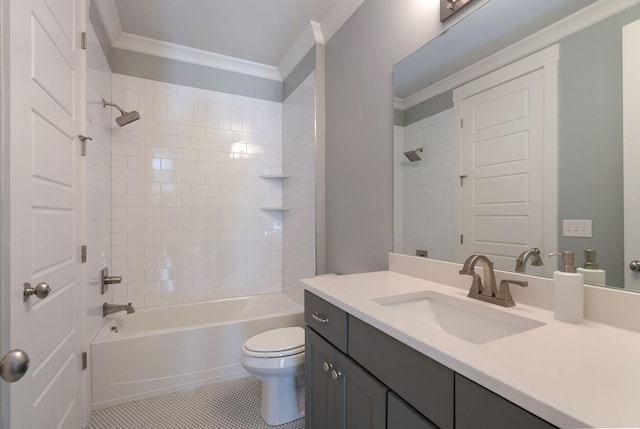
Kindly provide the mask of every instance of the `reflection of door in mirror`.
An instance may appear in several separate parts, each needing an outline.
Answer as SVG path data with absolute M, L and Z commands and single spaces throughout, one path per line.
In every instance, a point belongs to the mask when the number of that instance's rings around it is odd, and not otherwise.
M 555 109 L 547 112 L 545 102 L 551 107 L 557 104 L 557 47 L 551 47 L 457 88 L 453 94 L 456 121 L 459 125 L 456 142 L 458 151 L 460 181 L 456 200 L 460 201 L 456 229 L 460 231 L 461 237 L 457 259 L 461 261 L 472 254 L 488 255 L 498 269 L 514 270 L 516 259 L 521 253 L 535 247 L 549 254 L 557 245 L 556 206 L 547 202 L 555 200 L 555 196 L 548 194 L 545 202 L 545 189 L 557 189 L 557 139 L 552 138 L 556 120 Z M 528 274 L 549 275 L 553 270 L 553 263 L 539 267 L 524 267 Z
M 640 63 L 640 19 L 623 27 L 623 113 L 624 187 L 624 224 L 625 288 L 640 291 L 640 272 L 632 270 L 632 263 L 640 260 L 640 224 L 639 220 L 640 206 L 640 199 L 637 187 L 640 182 L 640 169 L 638 165 L 640 161 L 640 112 Z

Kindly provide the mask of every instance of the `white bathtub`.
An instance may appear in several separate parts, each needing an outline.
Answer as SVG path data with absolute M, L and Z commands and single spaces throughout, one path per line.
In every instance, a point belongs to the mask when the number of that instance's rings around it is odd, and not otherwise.
M 266 330 L 289 326 L 303 326 L 302 306 L 283 294 L 277 293 L 139 310 L 127 316 L 124 312 L 109 316 L 91 346 L 92 406 L 97 409 L 184 389 L 196 387 L 216 381 L 238 377 L 247 374 L 240 364 L 241 346 L 249 337 Z

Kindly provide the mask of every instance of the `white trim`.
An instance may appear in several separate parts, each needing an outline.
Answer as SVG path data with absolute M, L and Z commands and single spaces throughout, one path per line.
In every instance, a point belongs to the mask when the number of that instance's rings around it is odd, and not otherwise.
M 616 14 L 621 11 L 640 3 L 640 0 L 600 0 L 519 41 L 433 84 L 405 98 L 402 102 L 405 110 L 444 92 L 450 90 L 539 50 L 591 25 Z
M 398 97 L 394 97 L 393 100 L 393 108 L 396 109 L 405 110 L 404 101 L 404 100 Z
M 560 46 L 556 44 L 453 90 L 454 114 L 454 124 L 459 124 L 461 117 L 461 101 L 498 84 L 512 80 L 536 70 L 543 69 L 544 73 L 544 184 L 544 250 L 556 249 L 558 245 L 558 106 L 558 62 L 560 58 Z M 457 234 L 454 239 L 454 261 L 461 262 L 462 258 L 462 248 L 458 240 L 458 234 L 462 234 L 462 225 L 460 216 L 462 192 L 460 186 L 454 186 L 454 230 Z M 459 181 L 461 153 L 461 128 L 456 125 L 454 135 L 454 161 L 454 180 Z M 552 264 L 545 264 L 545 274 L 549 276 L 553 273 Z
M 278 81 L 283 81 L 277 67 L 258 63 L 177 44 L 162 41 L 128 33 L 122 33 L 118 39 L 113 43 L 113 47 L 146 54 L 218 69 L 226 70 L 256 77 Z
M 325 44 L 325 39 L 320 23 L 314 21 L 310 21 L 310 25 L 314 35 L 315 43 L 321 44 Z
M 324 43 L 321 27 L 319 23 L 312 21 L 310 21 L 308 26 L 306 26 L 299 38 L 294 43 L 287 52 L 278 66 L 278 70 L 282 80 L 286 79 L 309 51 L 318 43 Z
M 91 5 L 96 7 L 97 10 L 111 44 L 113 44 L 120 36 L 123 32 L 123 30 L 115 2 L 115 0 L 92 0 Z

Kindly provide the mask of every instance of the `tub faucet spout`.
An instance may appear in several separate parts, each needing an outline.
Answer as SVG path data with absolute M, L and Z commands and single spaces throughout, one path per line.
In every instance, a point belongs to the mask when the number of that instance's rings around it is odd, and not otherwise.
M 104 303 L 102 309 L 103 307 L 103 317 L 105 317 L 110 314 L 120 311 L 126 311 L 128 315 L 135 312 L 135 310 L 131 303 L 129 303 L 126 305 L 119 305 Z

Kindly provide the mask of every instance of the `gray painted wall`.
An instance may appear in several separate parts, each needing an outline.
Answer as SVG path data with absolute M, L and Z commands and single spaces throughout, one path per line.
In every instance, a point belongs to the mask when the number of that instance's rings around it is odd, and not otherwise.
M 387 255 L 393 248 L 393 126 L 394 121 L 392 79 L 393 65 L 432 38 L 443 28 L 435 8 L 429 13 L 426 2 L 411 1 L 367 0 L 326 44 L 326 244 L 327 272 L 342 274 L 388 269 Z
M 314 46 L 305 56 L 283 81 L 283 90 L 282 101 L 286 100 L 287 97 L 292 94 L 299 85 L 308 77 L 310 73 L 314 71 L 316 67 L 316 46 Z
M 624 282 L 623 179 L 622 100 L 622 40 L 621 27 L 640 18 L 640 6 L 636 6 L 564 39 L 561 43 L 561 57 L 559 68 L 559 219 L 593 219 L 593 238 L 562 237 L 560 224 L 560 250 L 575 251 L 577 264 L 583 263 L 583 249 L 592 248 L 597 251 L 600 265 L 607 270 L 607 285 L 622 286 Z
M 111 48 L 111 65 L 113 73 L 117 73 L 142 78 L 184 85 L 210 90 L 280 102 L 282 101 L 283 87 L 281 82 L 203 66 L 120 49 Z
M 100 46 L 103 51 L 108 62 L 110 63 L 110 53 L 111 45 L 108 38 L 106 30 L 95 6 L 92 2 L 89 9 L 89 19 L 92 26 L 97 36 Z
M 449 109 L 453 108 L 453 100 L 452 89 L 411 107 L 404 112 L 404 124 L 405 126 Z
M 391 1 L 383 0 L 367 0 L 326 45 L 326 221 L 327 271 L 338 274 L 382 270 L 387 269 L 387 252 L 392 251 L 393 210 L 392 161 L 393 117 L 392 68 L 394 60 L 390 28 Z

